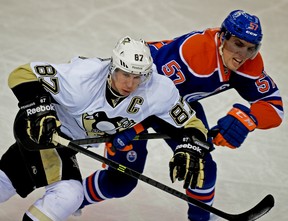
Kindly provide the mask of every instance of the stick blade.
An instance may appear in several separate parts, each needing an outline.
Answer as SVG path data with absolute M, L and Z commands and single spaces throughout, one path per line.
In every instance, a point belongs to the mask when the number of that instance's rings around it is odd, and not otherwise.
M 259 203 L 249 210 L 245 212 L 239 214 L 233 215 L 230 216 L 228 220 L 235 221 L 253 221 L 258 219 L 270 211 L 273 207 L 275 203 L 274 197 L 270 194 L 267 195 L 267 196 L 262 199 Z

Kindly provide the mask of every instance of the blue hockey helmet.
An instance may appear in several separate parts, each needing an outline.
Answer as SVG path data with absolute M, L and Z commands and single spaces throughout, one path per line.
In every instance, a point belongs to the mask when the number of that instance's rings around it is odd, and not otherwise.
M 242 10 L 233 10 L 227 17 L 223 22 L 221 26 L 221 32 L 224 32 L 224 38 L 229 39 L 232 35 L 251 43 L 256 45 L 260 45 L 263 36 L 260 21 L 258 17 L 254 15 L 251 15 L 246 12 Z

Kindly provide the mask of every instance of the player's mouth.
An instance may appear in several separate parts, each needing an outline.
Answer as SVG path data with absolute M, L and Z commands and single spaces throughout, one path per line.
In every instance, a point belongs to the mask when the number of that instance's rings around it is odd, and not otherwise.
M 231 61 L 233 61 L 233 65 L 237 67 L 241 66 L 243 63 L 243 59 L 232 58 L 234 59 Z
M 121 94 L 125 96 L 128 96 L 130 93 L 131 95 L 131 92 L 133 91 L 129 90 L 122 89 L 122 90 Z

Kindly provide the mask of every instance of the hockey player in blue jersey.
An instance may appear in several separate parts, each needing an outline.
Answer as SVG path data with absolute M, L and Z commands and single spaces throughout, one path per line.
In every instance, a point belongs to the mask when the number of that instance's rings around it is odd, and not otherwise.
M 222 24 L 220 28 L 208 29 L 201 31 L 195 31 L 168 41 L 151 42 L 150 46 L 153 58 L 159 73 L 165 75 L 171 79 L 179 90 L 181 94 L 196 112 L 198 117 L 205 123 L 207 128 L 210 128 L 207 121 L 203 107 L 198 101 L 207 97 L 232 89 L 236 90 L 238 94 L 250 105 L 234 104 L 231 110 L 227 110 L 227 115 L 217 121 L 217 125 L 211 129 L 218 129 L 219 132 L 212 142 L 216 145 L 226 146 L 232 148 L 239 148 L 249 133 L 256 129 L 267 129 L 277 127 L 281 122 L 283 118 L 283 106 L 279 91 L 276 85 L 269 75 L 266 73 L 261 55 L 259 51 L 262 39 L 262 31 L 260 22 L 258 18 L 241 10 L 236 10 L 231 12 Z M 206 203 L 212 205 L 215 196 L 216 170 L 216 164 L 209 153 L 206 158 L 205 167 L 205 180 L 203 188 L 192 189 L 188 188 L 185 192 L 190 196 Z M 188 217 L 190 221 L 202 221 L 209 220 L 209 213 L 189 204 Z M 176 145 L 169 142 L 172 149 Z
M 201 31 L 194 31 L 170 40 L 158 41 L 149 43 L 154 62 L 159 73 L 168 77 L 174 82 L 180 93 L 196 112 L 196 116 L 204 122 L 207 128 L 210 128 L 203 108 L 199 100 L 206 98 L 231 89 L 235 89 L 247 104 L 235 103 L 231 110 L 227 110 L 227 114 L 218 120 L 217 125 L 211 128 L 219 132 L 210 142 L 218 146 L 226 146 L 233 149 L 240 147 L 250 133 L 256 129 L 267 129 L 274 128 L 280 125 L 283 119 L 283 103 L 277 86 L 270 76 L 266 73 L 261 55 L 259 51 L 263 35 L 259 18 L 242 10 L 234 10 L 226 17 L 220 28 L 211 28 Z M 217 167 L 212 155 L 208 154 L 205 158 L 204 177 L 204 185 L 200 188 L 186 188 L 186 193 L 190 196 L 212 206 L 214 199 Z M 206 221 L 210 219 L 210 214 L 196 206 L 189 205 L 188 216 L 189 221 Z M 118 148 L 122 148 L 131 142 L 136 133 L 135 130 L 131 129 L 117 136 L 120 141 L 112 144 Z M 147 141 L 134 141 L 131 145 L 145 148 Z M 171 140 L 166 140 L 174 152 L 177 143 Z M 90 190 L 86 187 L 86 198 Z M 154 130 L 161 131 L 161 129 L 154 126 Z M 171 176 L 171 180 L 175 182 L 175 177 Z M 173 163 L 169 173 L 173 170 Z

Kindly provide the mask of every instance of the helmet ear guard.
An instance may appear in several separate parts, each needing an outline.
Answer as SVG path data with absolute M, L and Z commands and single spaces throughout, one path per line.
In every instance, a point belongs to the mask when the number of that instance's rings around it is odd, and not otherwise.
M 141 40 L 135 40 L 128 36 L 120 39 L 116 45 L 112 52 L 111 67 L 111 75 L 118 68 L 125 72 L 137 75 L 141 75 L 142 78 L 146 80 L 148 79 L 152 72 L 152 67 L 153 61 L 148 44 L 144 40 L 140 39 Z

